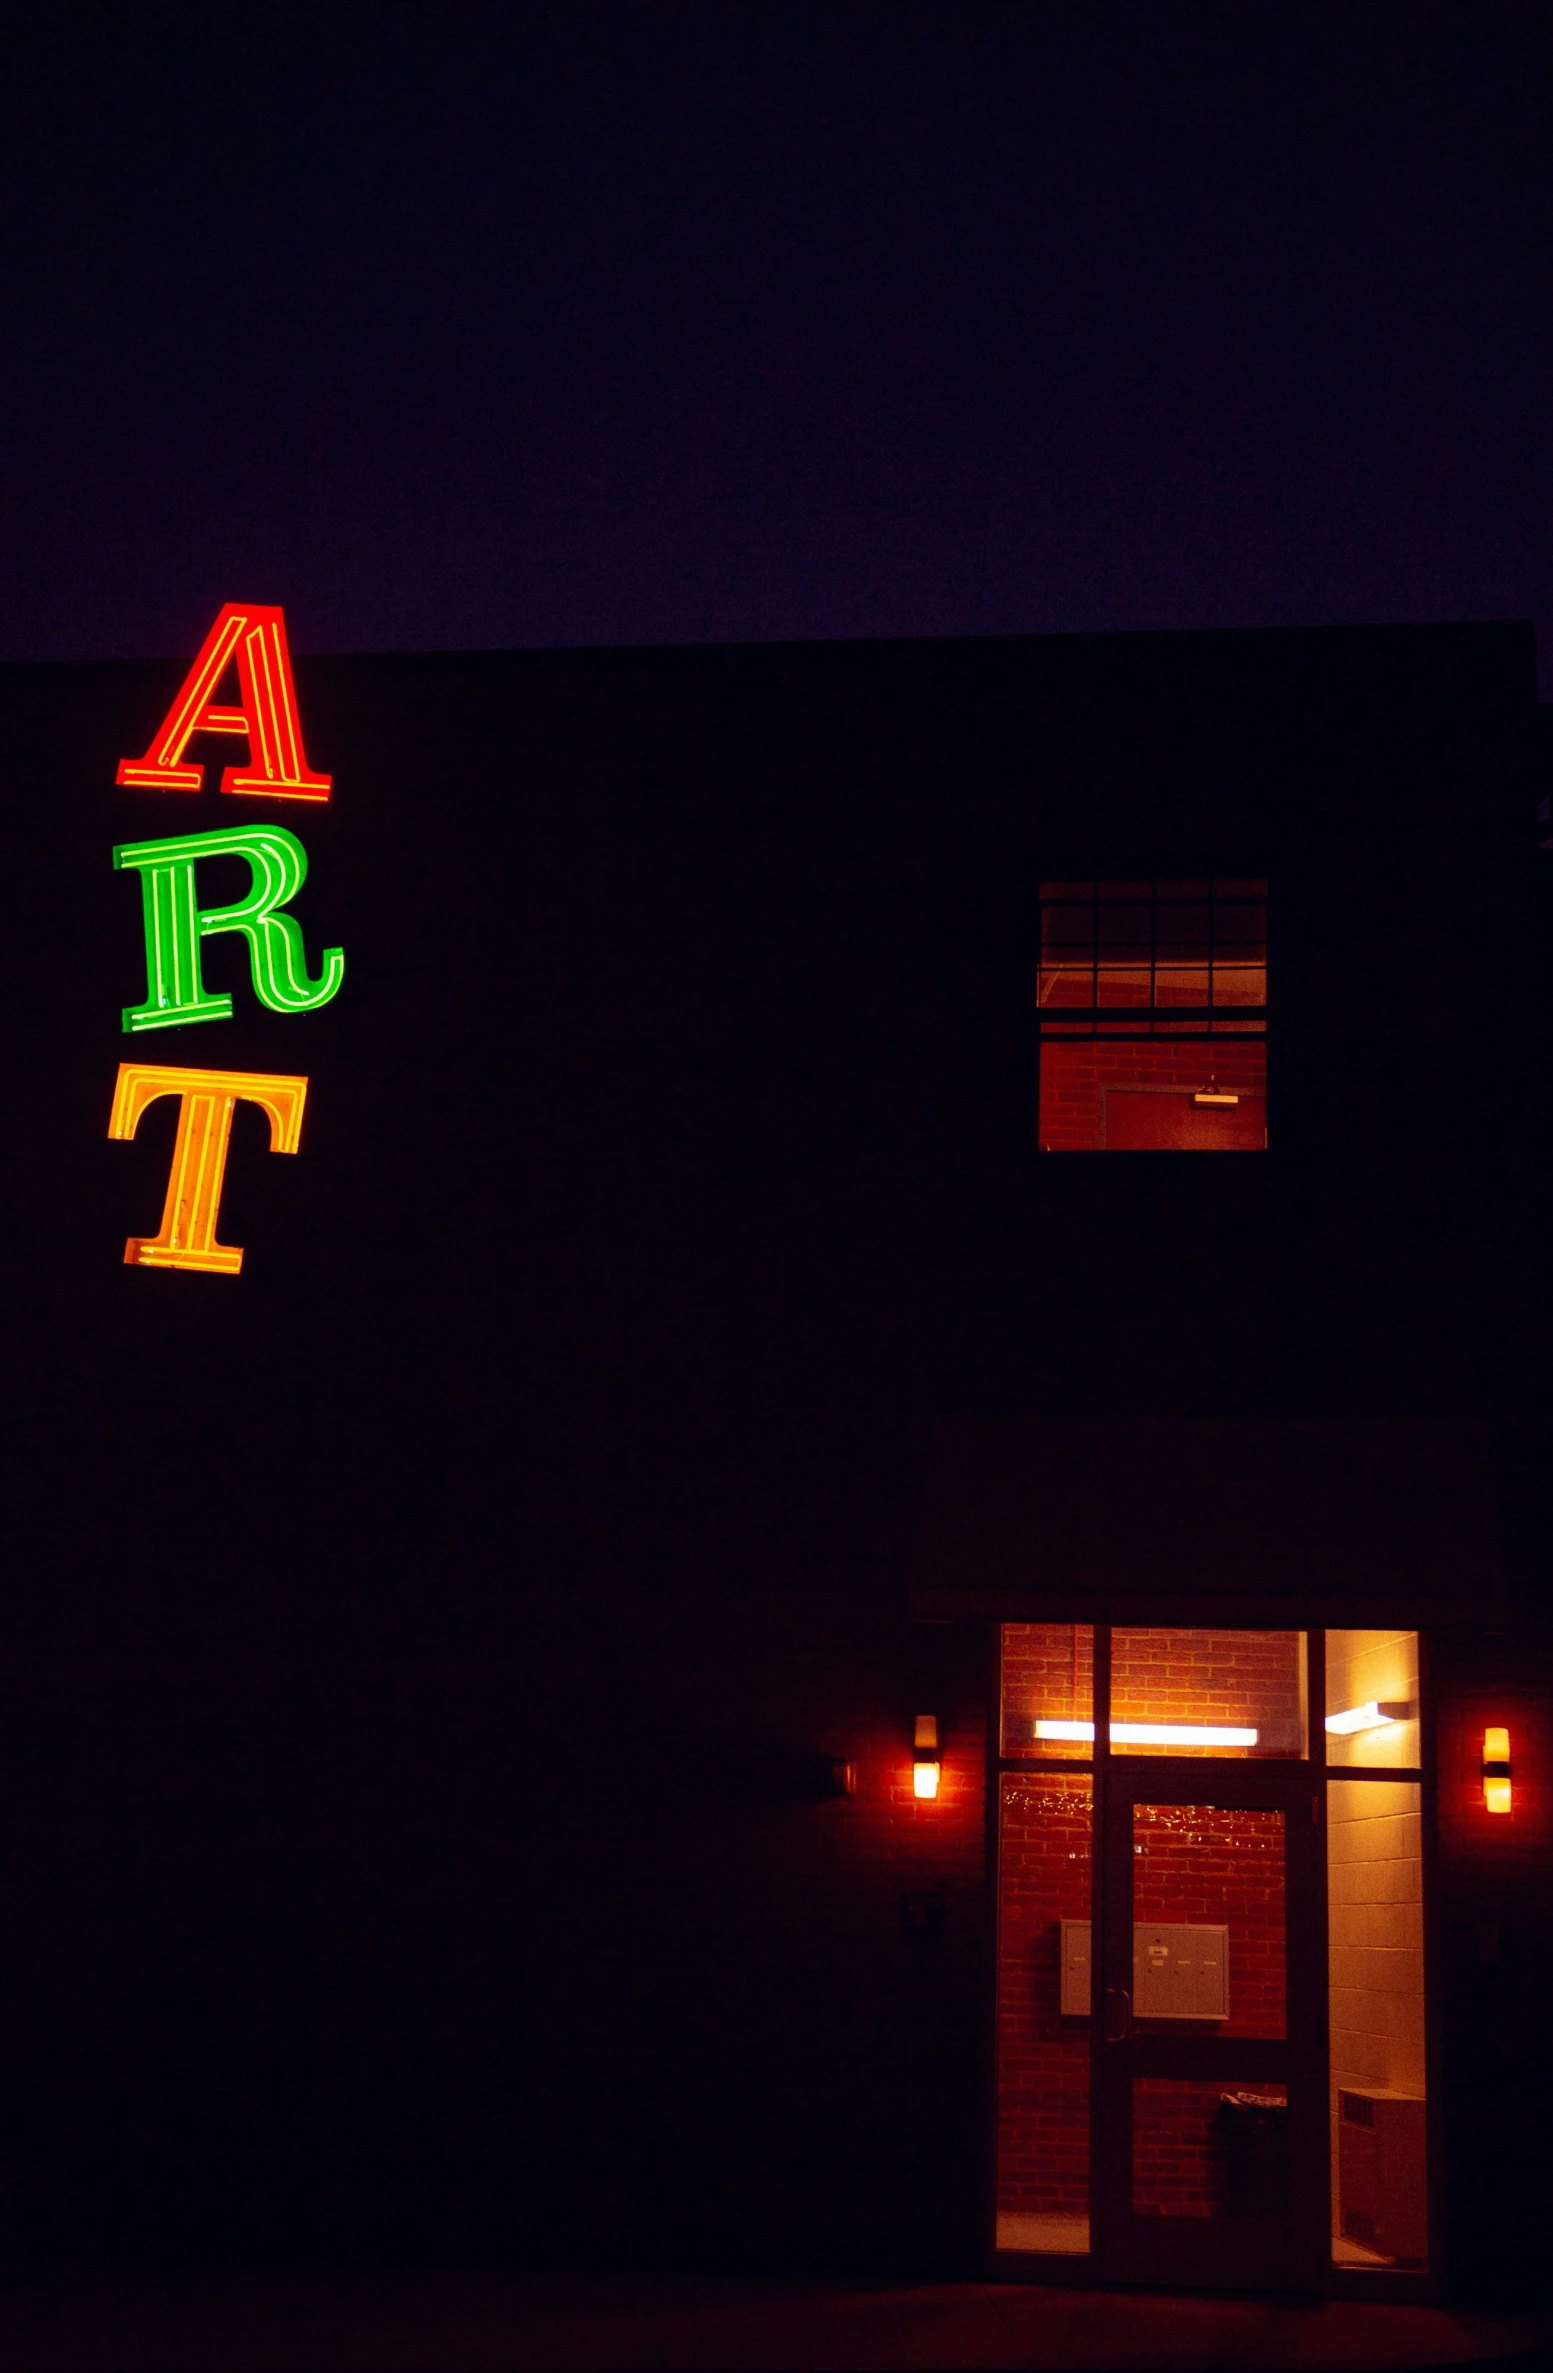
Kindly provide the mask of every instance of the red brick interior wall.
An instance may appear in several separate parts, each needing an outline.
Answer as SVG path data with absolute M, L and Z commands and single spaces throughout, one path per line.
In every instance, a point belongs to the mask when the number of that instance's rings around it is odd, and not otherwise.
M 1299 1752 L 1302 1744 L 1302 1646 L 1298 1633 L 1119 1628 L 1113 1633 L 1112 1719 L 1209 1722 L 1259 1730 L 1258 1748 L 1230 1751 L 1242 1754 Z M 1028 1726 L 1033 1717 L 1093 1720 L 1093 1630 L 1089 1625 L 1032 1624 L 1003 1627 L 1003 1753 L 1088 1760 L 1088 1745 L 1032 1740 Z M 1173 1747 L 1157 1751 L 1217 1756 L 1222 1750 Z
M 1060 2014 L 1060 1919 L 1092 1917 L 1091 1795 L 1088 1774 L 1004 1774 L 1000 1813 L 997 2205 L 1003 2211 L 1082 2214 L 1087 2205 L 1090 2020 Z M 1229 1926 L 1230 2018 L 1209 2031 L 1230 2036 L 1277 2036 L 1284 2032 L 1284 1885 L 1282 1816 L 1272 1813 L 1163 1805 L 1139 1808 L 1135 1826 L 1134 1917 L 1151 1922 Z M 1300 1715 L 1300 1646 L 1298 1634 L 1119 1630 L 1113 1634 L 1116 1718 L 1217 1721 L 1250 1725 L 1297 1745 Z M 1151 2080 L 1135 2097 L 1134 2206 L 1139 2214 L 1209 2215 L 1223 2207 L 1224 2181 L 1218 2087 Z M 1080 1697 L 1072 1716 L 1085 1718 L 1090 1677 L 1085 1627 L 1051 1626 L 1004 1627 L 1004 1712 L 1068 1712 L 1077 1644 Z
M 1285 2033 L 1284 1815 L 1277 1812 L 1171 1805 L 1137 1807 L 1134 1822 L 1134 1918 L 1138 1922 L 1228 1925 L 1230 1932 L 1230 2016 L 1210 2030 L 1225 2037 L 1278 2038 Z M 1202 2022 L 1142 2021 L 1149 2032 L 1208 2032 Z
M 1002 1693 L 1004 1754 L 1038 1753 L 1043 1757 L 1072 1757 L 1087 1761 L 1091 1751 L 1088 1744 L 1031 1740 L 1027 1724 L 1032 1717 L 1081 1721 L 1093 1720 L 1093 1627 L 1086 1624 L 1017 1624 L 1003 1627 Z
M 1258 1748 L 1228 1751 L 1244 1755 L 1298 1753 L 1301 1745 L 1302 1665 L 1300 1634 L 1293 1632 L 1118 1628 L 1112 1635 L 1112 1720 L 1208 1723 L 1259 1730 Z M 1225 1750 L 1173 1746 L 1153 1751 L 1220 1759 Z
M 1088 2211 L 1090 2020 L 1060 2016 L 1060 1919 L 1091 1917 L 1092 1787 L 1088 1774 L 1030 1774 L 1003 1775 L 999 1853 L 998 2120 L 997 2204 L 1000 2210 L 1087 2215 Z
M 1097 1150 L 1100 1142 L 1100 1091 L 1103 1086 L 1147 1085 L 1207 1089 L 1211 1082 L 1223 1091 L 1263 1094 L 1266 1081 L 1266 1044 L 1264 1039 L 1215 1039 L 1211 1041 L 1045 1040 L 1041 1047 L 1038 1137 L 1043 1150 Z
M 1133 2209 L 1137 2215 L 1205 2217 L 1225 2213 L 1231 2181 L 1221 2105 L 1225 2088 L 1221 2083 L 1190 2080 L 1146 2079 L 1135 2082 L 1133 2108 Z M 1286 2101 L 1285 2087 L 1259 2083 L 1254 2089 L 1260 2099 Z

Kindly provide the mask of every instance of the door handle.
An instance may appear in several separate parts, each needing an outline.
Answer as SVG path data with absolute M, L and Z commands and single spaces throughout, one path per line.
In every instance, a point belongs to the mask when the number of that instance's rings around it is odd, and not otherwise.
M 1129 1992 L 1124 1989 L 1112 1988 L 1105 1991 L 1104 1999 L 1106 2007 L 1103 2040 L 1108 2043 L 1117 2043 L 1127 2040 L 1130 2032 L 1131 2004 Z M 1111 2004 L 1118 2004 L 1120 2008 L 1119 2022 L 1113 2030 Z

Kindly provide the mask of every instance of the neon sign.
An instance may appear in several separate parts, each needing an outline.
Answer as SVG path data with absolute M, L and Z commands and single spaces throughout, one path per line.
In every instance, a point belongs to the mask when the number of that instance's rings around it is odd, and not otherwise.
M 315 1011 L 336 996 L 345 974 L 341 948 L 324 949 L 318 978 L 309 974 L 300 924 L 286 909 L 307 878 L 307 853 L 295 835 L 276 824 L 259 824 L 120 844 L 112 852 L 114 869 L 140 874 L 146 951 L 147 997 L 120 1014 L 125 1033 L 228 1020 L 235 1011 L 231 995 L 206 991 L 201 977 L 200 942 L 217 934 L 240 933 L 247 943 L 253 992 L 262 1007 L 288 1017 Z M 306 761 L 282 610 L 277 607 L 227 603 L 218 616 L 162 725 L 142 758 L 121 760 L 115 782 L 129 789 L 199 792 L 204 767 L 185 761 L 188 744 L 201 731 L 247 737 L 248 763 L 225 768 L 221 793 L 326 801 L 333 783 Z M 109 1122 L 109 1138 L 131 1141 L 148 1106 L 171 1094 L 181 1101 L 162 1222 L 157 1236 L 126 1240 L 126 1265 L 237 1274 L 244 1248 L 218 1242 L 219 1209 L 235 1107 L 245 1100 L 268 1116 L 272 1152 L 298 1152 L 307 1076 L 120 1063 Z M 241 856 L 251 871 L 248 895 L 222 906 L 201 906 L 195 875 L 200 860 Z M 222 676 L 235 664 L 241 706 L 213 705 Z
M 248 939 L 253 988 L 261 1004 L 276 1013 L 314 1011 L 334 997 L 344 976 L 344 954 L 338 947 L 324 950 L 322 979 L 308 979 L 300 926 L 283 909 L 306 879 L 307 859 L 301 843 L 283 827 L 259 825 L 123 845 L 113 849 L 113 867 L 141 872 L 149 991 L 143 1005 L 123 1010 L 123 1028 L 131 1032 L 232 1017 L 232 997 L 205 992 L 200 974 L 199 941 L 219 933 L 240 932 Z M 250 894 L 233 905 L 201 909 L 194 886 L 196 860 L 229 854 L 243 857 L 251 868 Z
M 115 779 L 121 787 L 198 792 L 203 782 L 203 766 L 184 762 L 188 744 L 197 731 L 246 736 L 250 751 L 248 767 L 226 767 L 220 785 L 222 793 L 327 800 L 333 779 L 310 770 L 305 757 L 282 609 L 245 603 L 224 605 L 157 734 L 140 760 L 122 759 Z M 235 708 L 214 706 L 210 700 L 225 671 L 236 661 L 242 705 Z
M 122 1064 L 119 1069 L 108 1133 L 111 1139 L 133 1139 L 144 1111 L 157 1099 L 173 1094 L 180 1096 L 180 1111 L 161 1228 L 153 1239 L 128 1238 L 123 1256 L 126 1264 L 236 1274 L 241 1268 L 244 1248 L 221 1245 L 215 1235 L 233 1115 L 237 1101 L 251 1101 L 269 1117 L 272 1152 L 297 1153 L 307 1077 Z

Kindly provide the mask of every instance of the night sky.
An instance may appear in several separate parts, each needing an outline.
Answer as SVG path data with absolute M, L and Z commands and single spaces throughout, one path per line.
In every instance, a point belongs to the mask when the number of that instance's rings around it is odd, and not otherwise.
M 383 7 L 261 13 L 218 27 L 181 12 L 55 10 L 8 34 L 0 135 L 6 216 L 0 657 L 188 655 L 226 597 L 283 602 L 301 652 L 1553 616 L 1553 288 L 1549 288 L 1553 9 L 1536 5 L 1402 6 L 578 6 L 557 8 Z

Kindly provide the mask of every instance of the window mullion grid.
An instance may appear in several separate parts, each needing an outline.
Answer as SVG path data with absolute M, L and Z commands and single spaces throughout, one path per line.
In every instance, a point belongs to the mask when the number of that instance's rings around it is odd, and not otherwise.
M 1422 1767 L 1346 1766 L 1326 1763 L 1323 1775 L 1327 1782 L 1342 1781 L 1357 1781 L 1364 1784 L 1387 1783 L 1420 1783 L 1423 1776 Z
M 1093 1771 L 1093 1761 L 1089 1758 L 1058 1759 L 1047 1757 L 1012 1757 L 1000 1754 L 997 1760 L 998 1771 L 1048 1774 L 1089 1773 Z
M 1216 924 L 1217 910 L 1216 883 L 1211 877 L 1208 884 L 1208 1003 L 1209 1009 L 1208 1032 L 1211 1037 L 1215 1031 L 1216 985 Z

